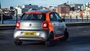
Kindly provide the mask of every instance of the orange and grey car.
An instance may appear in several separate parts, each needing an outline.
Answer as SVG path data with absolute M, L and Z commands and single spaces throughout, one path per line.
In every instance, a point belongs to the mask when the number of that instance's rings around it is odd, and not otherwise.
M 46 44 L 44 45 L 51 46 L 54 44 L 54 40 L 55 40 L 59 39 L 64 41 L 68 39 L 69 34 L 68 33 L 67 28 L 64 22 L 64 19 L 61 19 L 61 18 L 58 13 L 48 10 L 32 10 L 34 11 L 29 11 L 24 13 L 21 18 L 21 20 L 17 22 L 15 31 L 14 32 L 14 41 L 16 45 L 21 45 L 23 41 L 34 41 L 43 42 Z

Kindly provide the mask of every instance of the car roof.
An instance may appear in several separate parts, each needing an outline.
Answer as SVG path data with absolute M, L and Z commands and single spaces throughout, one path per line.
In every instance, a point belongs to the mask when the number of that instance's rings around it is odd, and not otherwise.
M 25 12 L 27 14 L 39 14 L 51 12 L 55 12 L 54 11 L 48 10 L 33 10 Z

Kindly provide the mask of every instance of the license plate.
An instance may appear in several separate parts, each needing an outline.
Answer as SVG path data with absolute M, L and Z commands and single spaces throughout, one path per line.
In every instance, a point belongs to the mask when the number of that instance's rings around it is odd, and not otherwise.
M 24 32 L 24 35 L 27 36 L 36 36 L 36 32 Z

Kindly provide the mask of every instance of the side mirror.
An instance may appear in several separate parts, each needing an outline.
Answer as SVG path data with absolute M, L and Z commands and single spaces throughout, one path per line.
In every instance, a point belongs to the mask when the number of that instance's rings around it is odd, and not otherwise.
M 63 19 L 61 20 L 65 22 L 65 19 Z

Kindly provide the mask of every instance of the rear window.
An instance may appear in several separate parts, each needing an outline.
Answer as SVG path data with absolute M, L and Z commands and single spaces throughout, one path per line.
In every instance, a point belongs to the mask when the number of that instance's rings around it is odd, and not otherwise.
M 45 18 L 45 14 L 24 14 L 21 19 L 22 20 L 43 20 L 44 22 Z

